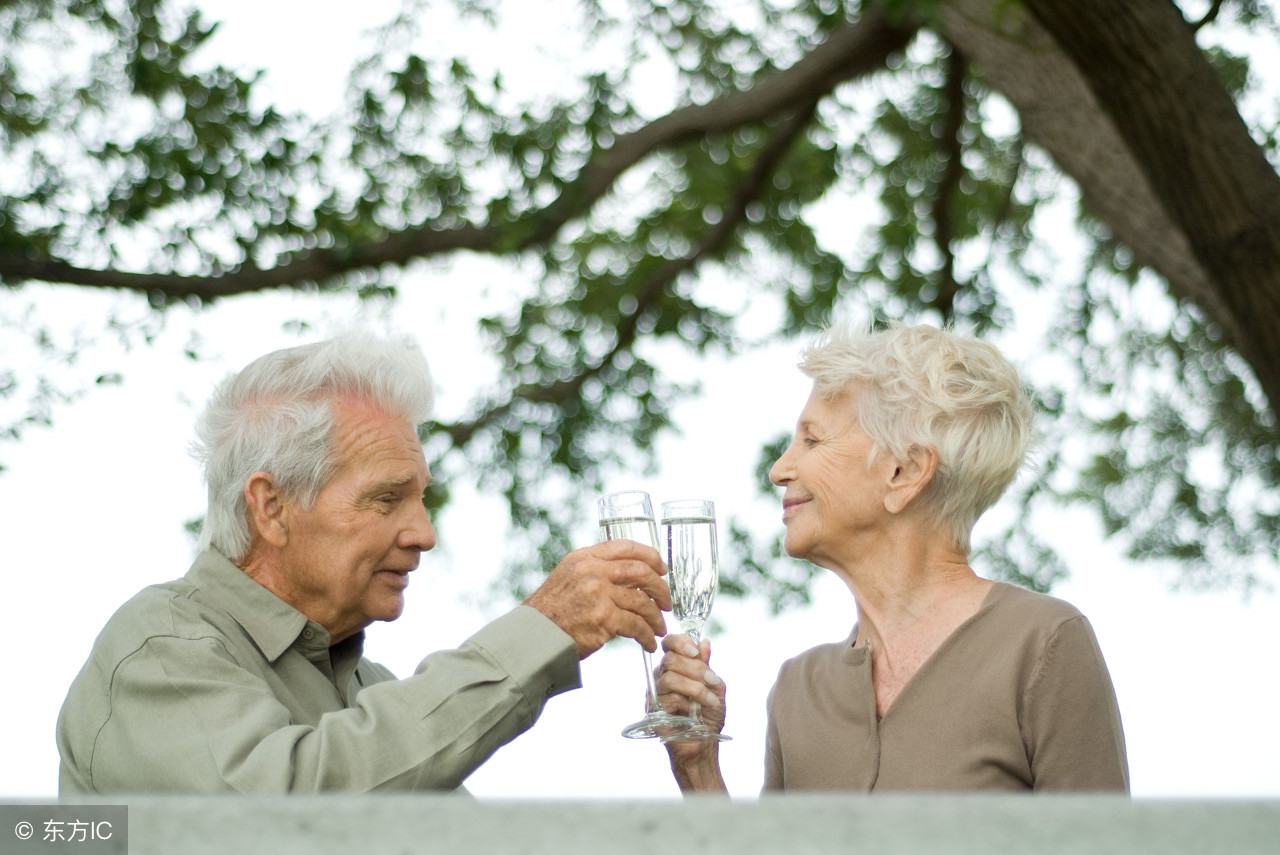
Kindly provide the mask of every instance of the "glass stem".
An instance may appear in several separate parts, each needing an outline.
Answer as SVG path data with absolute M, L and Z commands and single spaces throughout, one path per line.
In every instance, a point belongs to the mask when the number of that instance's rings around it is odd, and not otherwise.
M 646 713 L 656 713 L 661 709 L 658 702 L 654 672 L 652 665 L 651 654 L 648 650 L 641 647 L 646 681 Z
M 701 707 L 700 703 L 696 700 L 690 699 L 689 710 L 689 717 L 700 725 L 702 724 Z M 687 633 L 695 646 L 700 647 L 700 632 L 695 629 L 691 629 Z

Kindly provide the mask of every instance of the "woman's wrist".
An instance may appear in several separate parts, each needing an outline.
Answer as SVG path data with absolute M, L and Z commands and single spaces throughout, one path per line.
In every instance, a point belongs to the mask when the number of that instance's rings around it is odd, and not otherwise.
M 681 790 L 687 792 L 727 792 L 718 760 L 718 742 L 710 742 L 702 750 L 691 756 L 682 756 L 669 745 L 672 773 Z

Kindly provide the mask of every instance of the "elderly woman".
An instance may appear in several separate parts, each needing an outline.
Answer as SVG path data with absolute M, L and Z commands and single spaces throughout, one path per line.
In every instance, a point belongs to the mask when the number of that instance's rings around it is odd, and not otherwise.
M 895 326 L 873 334 L 834 329 L 804 353 L 800 369 L 815 382 L 789 446 L 770 470 L 771 481 L 781 488 L 786 552 L 836 573 L 853 594 L 857 622 L 847 640 L 810 649 L 785 663 L 769 696 L 764 791 L 801 790 L 1099 790 L 1128 791 L 1128 771 L 1120 715 L 1106 666 L 1088 621 L 1069 603 L 978 576 L 967 561 L 973 524 L 1017 476 L 1032 435 L 1032 406 L 1012 366 L 988 343 L 927 327 Z M 704 718 L 718 728 L 724 720 L 725 684 L 708 667 L 709 645 L 697 648 L 683 635 L 667 637 L 659 689 L 665 708 L 686 710 L 690 698 L 702 702 Z M 667 745 L 676 780 L 685 791 L 724 791 L 715 742 L 672 742 Z

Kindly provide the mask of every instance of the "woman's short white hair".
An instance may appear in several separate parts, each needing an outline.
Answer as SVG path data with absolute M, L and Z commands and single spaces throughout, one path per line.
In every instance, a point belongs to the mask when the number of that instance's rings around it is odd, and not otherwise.
M 330 439 L 336 418 L 331 404 L 339 398 L 358 397 L 416 427 L 428 418 L 433 404 L 433 385 L 425 357 L 411 339 L 385 340 L 365 332 L 353 331 L 317 343 L 280 350 L 264 355 L 220 383 L 197 421 L 192 454 L 201 463 L 208 492 L 208 507 L 199 542 L 201 550 L 212 547 L 237 562 L 249 552 L 250 540 L 244 489 L 249 477 L 258 471 L 270 473 L 280 488 L 308 509 L 338 469 Z
M 899 460 L 908 460 L 913 449 L 932 446 L 938 453 L 938 471 L 920 498 L 937 528 L 947 531 L 955 545 L 968 554 L 972 529 L 978 517 L 998 499 L 1017 476 L 1033 440 L 1034 405 L 1013 367 L 997 348 L 974 337 L 927 326 L 908 326 L 897 323 L 876 332 L 845 326 L 830 329 L 801 355 L 800 370 L 814 381 L 815 391 L 827 401 L 853 391 L 858 424 L 874 443 L 873 456 L 884 452 Z

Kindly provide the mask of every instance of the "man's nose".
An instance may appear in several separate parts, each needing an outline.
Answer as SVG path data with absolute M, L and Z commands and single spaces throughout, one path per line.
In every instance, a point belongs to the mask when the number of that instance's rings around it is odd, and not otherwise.
M 437 535 L 426 510 L 423 506 L 418 513 L 412 525 L 405 530 L 402 535 L 402 548 L 415 548 L 421 551 L 430 551 L 437 543 Z

